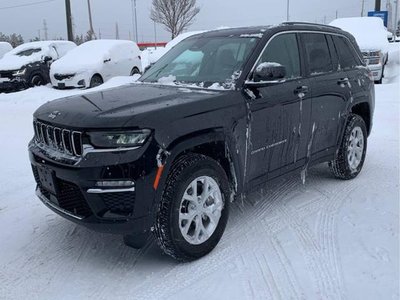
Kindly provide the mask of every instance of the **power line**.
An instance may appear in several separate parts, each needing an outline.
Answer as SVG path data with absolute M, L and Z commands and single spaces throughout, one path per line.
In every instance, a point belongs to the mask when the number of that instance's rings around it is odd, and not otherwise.
M 54 2 L 57 0 L 45 0 L 47 1 L 42 1 L 34 2 L 23 4 L 12 6 L 4 7 L 0 7 L 0 10 L 3 10 L 16 8 L 32 6 L 36 5 L 41 4 L 52 2 Z

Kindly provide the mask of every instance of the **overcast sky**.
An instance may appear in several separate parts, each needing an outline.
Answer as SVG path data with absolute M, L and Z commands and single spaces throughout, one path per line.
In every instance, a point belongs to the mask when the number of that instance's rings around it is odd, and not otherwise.
M 212 29 L 222 26 L 239 26 L 275 24 L 286 20 L 286 0 L 198 0 L 198 5 L 201 10 L 190 30 Z M 47 1 L 45 0 L 0 0 L 0 31 L 7 34 L 14 33 L 21 33 L 26 41 L 39 35 L 38 31 L 41 30 L 41 37 L 44 38 L 43 19 L 47 22 L 49 38 L 66 37 L 65 5 L 64 0 L 51 0 L 47 2 L 30 6 L 14 8 L 7 7 Z M 115 28 L 118 21 L 120 38 L 128 39 L 133 30 L 132 19 L 131 0 L 91 0 L 94 26 L 96 33 L 101 32 L 103 38 L 115 38 Z M 359 16 L 361 12 L 361 6 L 362 0 L 290 0 L 290 20 L 297 20 L 323 23 L 325 18 L 327 23 L 333 20 L 337 10 L 339 17 Z M 149 17 L 151 5 L 151 0 L 137 0 L 139 41 L 154 41 L 154 25 Z M 87 0 L 71 0 L 74 23 L 74 33 L 79 34 L 86 33 L 89 27 L 88 22 Z M 158 41 L 169 41 L 169 35 L 161 25 L 156 25 Z M 365 11 L 374 9 L 374 0 L 365 0 Z M 386 8 L 386 0 L 382 0 L 382 9 Z

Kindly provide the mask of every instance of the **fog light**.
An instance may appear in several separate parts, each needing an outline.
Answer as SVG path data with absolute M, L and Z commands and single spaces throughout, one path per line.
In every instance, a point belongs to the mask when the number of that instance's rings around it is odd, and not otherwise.
M 133 181 L 129 181 L 100 181 L 96 182 L 95 186 L 98 187 L 114 188 L 129 187 L 133 187 L 135 186 L 135 182 Z
M 78 85 L 83 86 L 87 85 L 85 83 L 85 79 L 84 81 L 83 79 L 79 81 L 78 84 Z

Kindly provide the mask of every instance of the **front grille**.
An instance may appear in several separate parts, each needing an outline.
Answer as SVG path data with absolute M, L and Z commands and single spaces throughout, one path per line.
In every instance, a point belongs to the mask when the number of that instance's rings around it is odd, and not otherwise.
M 83 195 L 78 186 L 69 182 L 58 179 L 57 182 L 59 190 L 59 194 L 57 195 L 57 199 L 60 207 L 74 214 L 79 216 L 86 217 L 90 215 L 91 211 Z
M 130 215 L 133 213 L 135 201 L 135 193 L 133 192 L 122 192 L 120 193 L 106 193 L 102 195 L 103 201 L 108 211 L 109 211 L 116 214 L 126 215 Z
M 35 141 L 40 144 L 49 148 L 54 151 L 69 155 L 80 157 L 83 151 L 82 148 L 82 132 L 74 131 L 57 127 L 43 123 L 38 121 L 34 121 L 33 125 L 35 134 Z
M 72 183 L 56 178 L 56 182 L 58 193 L 57 195 L 54 195 L 58 202 L 58 206 L 63 209 L 75 215 L 82 217 L 86 217 L 92 214 L 90 209 L 83 195 L 78 186 Z M 32 168 L 35 180 L 43 196 L 49 200 L 51 197 L 51 193 L 44 188 L 41 183 L 37 167 L 33 166 Z
M 13 73 L 16 71 L 0 71 L 0 78 L 5 78 L 12 79 L 14 78 Z
M 74 74 L 55 74 L 54 77 L 56 80 L 60 80 L 61 82 L 61 80 L 70 79 L 74 77 L 76 75 Z

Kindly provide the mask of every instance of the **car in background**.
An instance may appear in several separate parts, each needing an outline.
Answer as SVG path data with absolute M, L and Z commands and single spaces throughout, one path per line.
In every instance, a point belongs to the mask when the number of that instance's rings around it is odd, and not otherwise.
M 12 50 L 13 48 L 11 44 L 7 42 L 0 42 L 0 59 L 8 52 Z
M 199 34 L 204 32 L 206 31 L 189 31 L 191 32 L 187 32 L 180 34 L 172 40 L 165 45 L 165 47 L 159 47 L 155 49 L 149 48 L 146 49 L 142 51 L 142 60 L 143 70 L 147 70 L 148 69 L 156 62 L 166 53 L 176 45 L 182 41 L 194 35 Z
M 13 91 L 46 84 L 50 82 L 49 75 L 50 65 L 55 61 L 61 58 L 69 51 L 76 47 L 75 43 L 67 41 L 41 41 L 39 42 L 35 42 L 27 43 L 17 47 L 4 55 L 4 56 L 0 61 L 0 92 Z
M 388 61 L 388 47 L 389 45 L 387 31 L 381 18 L 375 17 L 354 17 L 352 18 L 342 18 L 334 20 L 329 24 L 332 26 L 338 27 L 352 34 L 355 38 L 362 52 L 364 60 L 373 75 L 375 83 L 381 84 L 383 79 L 385 66 Z
M 110 79 L 117 76 L 130 76 L 136 74 L 140 74 L 142 70 L 141 61 L 141 53 L 136 43 L 131 41 L 119 40 L 94 40 L 85 43 L 79 46 L 70 52 L 64 57 L 52 65 L 50 73 L 51 80 L 53 87 L 61 89 L 70 88 L 90 88 L 98 86 Z
M 391 32 L 385 27 L 385 28 L 387 32 L 387 38 L 389 43 L 391 43 L 395 41 L 395 35 Z

